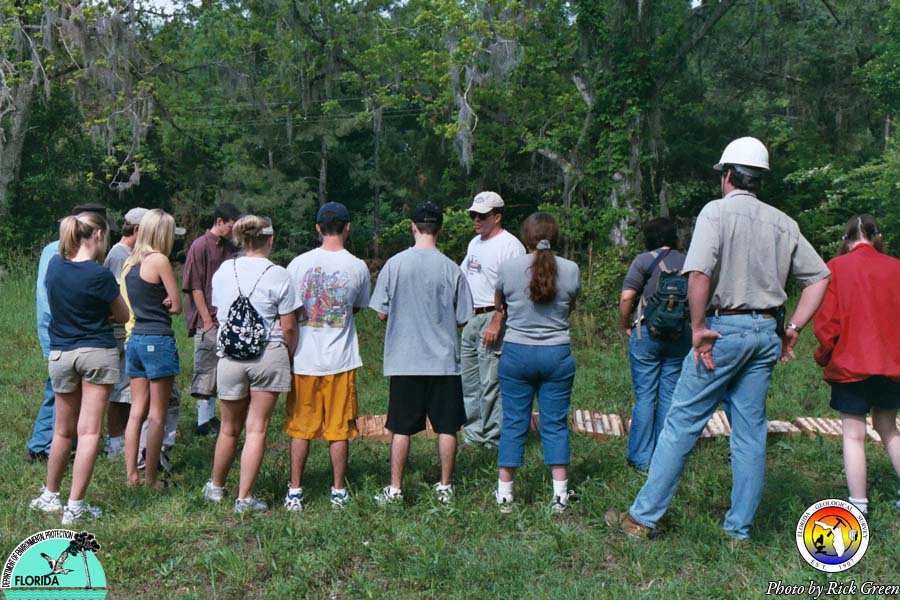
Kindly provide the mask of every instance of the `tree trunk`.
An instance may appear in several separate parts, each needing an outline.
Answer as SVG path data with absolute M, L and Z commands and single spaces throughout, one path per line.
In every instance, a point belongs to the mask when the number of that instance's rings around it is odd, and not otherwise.
M 383 114 L 383 107 L 379 105 L 375 108 L 373 125 L 374 133 L 374 166 L 373 181 L 374 185 L 373 212 L 373 252 L 374 258 L 380 258 L 380 236 L 381 230 L 380 207 L 381 178 L 380 169 L 380 154 L 383 122 L 382 118 Z
M 322 205 L 326 203 L 327 199 L 327 181 L 328 159 L 328 147 L 326 137 L 323 133 L 321 140 L 320 154 L 321 160 L 319 178 L 318 194 L 319 204 Z
M 21 155 L 30 119 L 35 91 L 37 86 L 36 77 L 19 83 L 13 93 L 13 99 L 14 111 L 9 128 L 0 128 L 0 218 L 6 217 L 9 210 L 9 188 L 18 176 L 21 163 Z

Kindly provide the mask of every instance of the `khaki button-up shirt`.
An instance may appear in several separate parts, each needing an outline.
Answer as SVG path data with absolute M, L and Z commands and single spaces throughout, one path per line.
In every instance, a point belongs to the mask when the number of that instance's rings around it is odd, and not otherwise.
M 721 199 L 710 202 L 701 210 L 696 222 L 691 243 L 682 272 L 698 271 L 710 276 L 712 292 L 709 307 L 719 309 L 767 309 L 783 305 L 787 297 L 785 286 L 789 273 L 803 288 L 830 276 L 824 262 L 801 233 L 796 222 L 779 210 L 760 201 L 751 192 L 734 190 Z

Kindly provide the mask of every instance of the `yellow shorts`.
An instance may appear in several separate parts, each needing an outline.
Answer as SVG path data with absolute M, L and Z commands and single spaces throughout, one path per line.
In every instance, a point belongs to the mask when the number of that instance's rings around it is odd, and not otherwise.
M 286 417 L 284 431 L 291 437 L 301 439 L 312 439 L 322 437 L 329 441 L 350 440 L 358 435 L 356 424 L 357 410 L 356 368 L 345 372 L 323 376 L 313 376 L 293 374 L 291 390 L 288 395 L 286 405 Z

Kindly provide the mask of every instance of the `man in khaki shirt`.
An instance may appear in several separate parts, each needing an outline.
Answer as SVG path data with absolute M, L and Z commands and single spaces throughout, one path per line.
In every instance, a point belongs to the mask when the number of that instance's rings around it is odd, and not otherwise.
M 693 350 L 685 358 L 672 401 L 672 405 L 652 459 L 647 481 L 626 513 L 612 509 L 606 513 L 606 524 L 636 538 L 646 538 L 665 512 L 673 496 L 687 458 L 712 413 L 727 396 L 731 404 L 732 502 L 723 525 L 727 534 L 736 539 L 747 539 L 762 495 L 765 470 L 767 425 L 765 402 L 771 373 L 777 361 L 794 359 L 794 346 L 803 327 L 809 322 L 823 299 L 830 276 L 825 264 L 802 235 L 795 221 L 757 198 L 763 172 L 769 169 L 767 148 L 756 138 L 741 138 L 728 145 L 715 169 L 721 171 L 722 198 L 708 203 L 698 217 L 683 273 L 688 274 Z M 803 289 L 797 308 L 791 316 L 781 339 L 776 332 L 776 313 L 786 300 L 785 284 L 789 273 Z

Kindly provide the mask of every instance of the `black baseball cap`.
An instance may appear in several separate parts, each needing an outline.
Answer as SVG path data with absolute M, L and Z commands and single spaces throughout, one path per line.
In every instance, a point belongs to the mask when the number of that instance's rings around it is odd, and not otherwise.
M 316 223 L 321 224 L 335 222 L 342 222 L 349 223 L 351 220 L 350 212 L 344 204 L 337 202 L 327 202 L 320 207 L 316 216 Z
M 106 221 L 110 230 L 115 233 L 119 233 L 119 228 L 116 223 L 110 220 L 107 215 L 107 210 L 105 206 L 97 203 L 86 203 L 75 206 L 72 211 L 72 216 L 87 213 L 95 213 L 101 215 Z
M 412 222 L 425 224 L 430 223 L 442 225 L 443 221 L 443 215 L 442 210 L 439 206 L 432 202 L 425 202 L 418 205 L 414 211 L 412 217 Z

